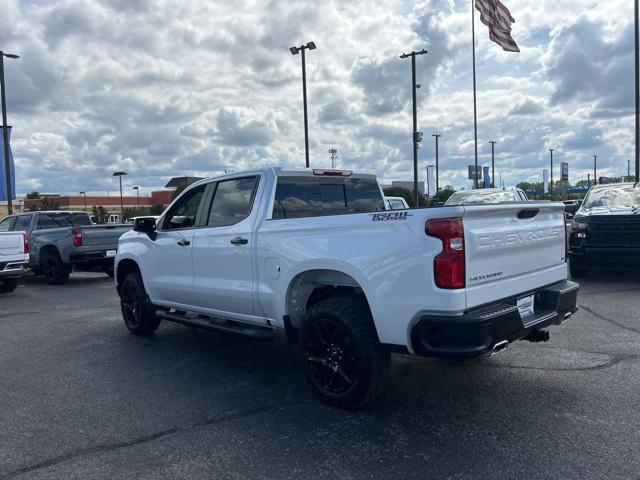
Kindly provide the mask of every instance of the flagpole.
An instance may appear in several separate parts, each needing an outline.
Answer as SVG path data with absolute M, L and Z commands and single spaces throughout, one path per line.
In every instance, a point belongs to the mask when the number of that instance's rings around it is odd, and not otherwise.
M 478 189 L 478 150 L 477 127 L 477 111 L 476 88 L 476 66 L 475 43 L 475 0 L 471 0 L 472 8 L 472 29 L 473 71 L 473 98 L 474 120 L 474 138 L 475 160 L 474 188 Z
M 639 1 L 635 0 L 634 9 L 635 27 L 634 31 L 635 55 L 635 181 L 637 184 L 640 180 L 640 43 L 639 36 L 640 32 L 639 19 Z

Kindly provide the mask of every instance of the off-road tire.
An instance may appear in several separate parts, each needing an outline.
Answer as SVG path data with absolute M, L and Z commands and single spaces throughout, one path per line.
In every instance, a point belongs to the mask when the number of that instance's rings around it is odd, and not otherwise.
M 343 408 L 354 408 L 370 402 L 379 397 L 385 387 L 390 368 L 390 354 L 382 349 L 376 333 L 371 315 L 366 304 L 359 299 L 345 298 L 332 298 L 318 302 L 307 311 L 303 323 L 300 337 L 304 363 L 305 375 L 315 394 L 326 403 Z M 337 388 L 341 383 L 345 391 L 335 391 L 342 389 Z M 324 335 L 327 342 L 321 340 Z
M 49 284 L 56 285 L 62 284 L 67 281 L 71 272 L 71 267 L 63 263 L 58 253 L 56 252 L 45 252 L 41 261 L 41 265 L 40 270 Z
M 131 333 L 138 335 L 148 335 L 154 333 L 162 320 L 154 314 L 156 309 L 151 303 L 146 293 L 142 278 L 139 272 L 132 272 L 126 276 L 120 288 L 120 299 L 122 316 L 125 324 Z
M 569 264 L 569 268 L 570 274 L 572 278 L 582 278 L 587 277 L 588 273 L 588 271 L 587 267 L 575 263 L 570 261 Z
M 9 279 L 0 280 L 0 293 L 9 293 L 13 291 L 17 288 L 18 282 L 18 280 L 13 278 L 7 278 Z

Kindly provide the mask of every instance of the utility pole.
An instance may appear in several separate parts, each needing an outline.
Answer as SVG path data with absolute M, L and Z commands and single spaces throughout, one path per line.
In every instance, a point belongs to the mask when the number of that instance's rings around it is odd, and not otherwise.
M 640 182 L 640 39 L 639 0 L 635 0 L 634 9 L 635 28 L 634 31 L 635 55 L 635 181 L 636 183 Z
M 491 182 L 491 187 L 495 189 L 495 147 L 496 141 L 490 141 L 491 147 L 491 163 L 492 167 Z
M 305 50 L 307 49 L 312 50 L 317 48 L 314 42 L 308 42 L 308 43 L 299 47 L 290 47 L 290 52 L 294 55 L 301 53 L 302 61 L 302 70 L 303 92 L 304 125 L 305 141 L 305 164 L 308 169 L 310 165 L 309 160 L 308 129 L 307 101 L 306 78 Z
M 551 197 L 553 194 L 553 155 L 554 149 L 549 149 L 550 155 L 550 184 L 549 193 Z
M 594 173 L 593 171 L 594 179 L 594 185 L 598 184 L 597 179 L 597 155 L 593 155 L 594 163 Z
M 436 196 L 439 191 L 439 137 L 441 137 L 441 134 L 434 134 L 432 135 L 435 139 L 435 170 L 436 192 Z
M 87 208 L 86 193 L 87 192 L 83 191 L 78 193 L 81 195 L 83 195 L 84 199 L 84 209 L 86 212 Z
M 10 216 L 13 212 L 12 201 L 13 197 L 11 177 L 11 167 L 9 154 L 10 154 L 8 129 L 7 118 L 6 95 L 5 87 L 4 68 L 4 57 L 18 60 L 19 56 L 14 54 L 7 54 L 0 50 L 0 91 L 2 115 L 3 139 L 3 148 L 5 168 L 7 201 L 8 213 Z
M 122 171 L 118 171 L 113 173 L 113 176 L 117 176 L 119 178 L 120 198 L 121 208 L 121 212 L 120 223 L 124 223 L 124 208 L 123 203 L 122 182 L 122 176 L 128 175 L 127 174 L 127 172 Z
M 413 110 L 413 132 L 414 180 L 414 190 L 415 208 L 419 207 L 418 175 L 418 144 L 421 139 L 421 132 L 418 132 L 417 125 L 417 115 L 416 94 L 417 90 L 416 77 L 416 55 L 428 54 L 427 50 L 424 49 L 418 52 L 414 51 L 408 54 L 403 53 L 400 57 L 402 59 L 411 58 L 412 64 L 412 88 Z

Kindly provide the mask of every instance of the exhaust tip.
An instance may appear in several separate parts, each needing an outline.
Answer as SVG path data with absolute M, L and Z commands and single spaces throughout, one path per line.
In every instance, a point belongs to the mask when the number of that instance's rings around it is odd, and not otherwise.
M 492 356 L 497 354 L 503 351 L 508 347 L 509 341 L 507 340 L 503 340 L 501 341 L 496 343 L 488 353 L 487 356 Z

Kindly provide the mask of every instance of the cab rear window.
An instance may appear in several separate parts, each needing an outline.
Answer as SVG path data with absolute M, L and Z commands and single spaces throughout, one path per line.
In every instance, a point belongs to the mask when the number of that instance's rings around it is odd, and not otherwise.
M 272 219 L 300 218 L 355 213 L 376 212 L 385 210 L 382 195 L 375 179 L 344 177 L 320 177 L 284 176 L 278 178 L 273 208 Z

